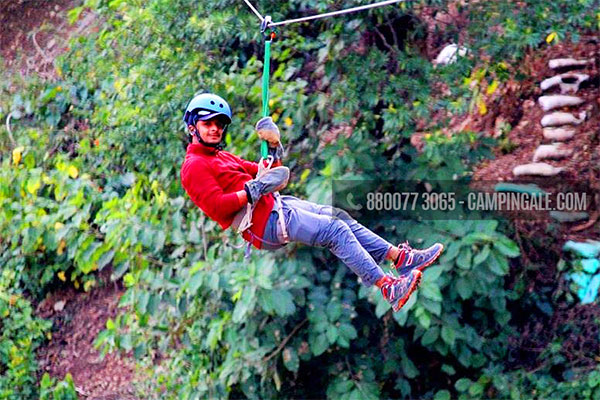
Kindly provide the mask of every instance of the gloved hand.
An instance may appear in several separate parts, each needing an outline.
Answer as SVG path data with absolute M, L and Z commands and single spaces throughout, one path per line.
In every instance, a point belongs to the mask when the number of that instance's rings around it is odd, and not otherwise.
M 257 122 L 255 128 L 260 139 L 267 141 L 270 147 L 275 148 L 281 146 L 280 136 L 280 132 L 277 126 L 273 121 L 271 117 L 264 117 Z
M 282 166 L 276 167 L 269 170 L 262 176 L 249 181 L 245 183 L 244 188 L 246 192 L 249 204 L 254 204 L 262 195 L 282 190 L 287 185 L 289 178 L 289 168 Z

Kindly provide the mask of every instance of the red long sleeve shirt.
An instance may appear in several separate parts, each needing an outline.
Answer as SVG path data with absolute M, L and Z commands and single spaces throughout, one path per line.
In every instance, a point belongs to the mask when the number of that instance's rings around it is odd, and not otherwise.
M 244 206 L 240 206 L 236 192 L 244 189 L 245 182 L 254 178 L 258 171 L 258 163 L 247 161 L 231 153 L 206 146 L 202 144 L 188 144 L 185 159 L 182 165 L 180 174 L 183 187 L 194 203 L 210 218 L 216 221 L 223 229 L 227 229 L 232 223 L 235 215 Z M 252 220 L 252 225 L 249 230 L 258 238 L 262 238 L 271 211 L 274 205 L 274 198 L 272 194 L 261 196 L 254 209 Z M 256 248 L 260 249 L 263 243 L 249 235 L 248 230 L 243 233 L 244 240 L 251 241 Z

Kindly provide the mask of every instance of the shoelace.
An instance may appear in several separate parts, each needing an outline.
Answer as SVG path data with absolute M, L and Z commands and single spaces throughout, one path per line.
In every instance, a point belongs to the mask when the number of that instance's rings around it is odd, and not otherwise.
M 405 243 L 400 244 L 399 249 L 400 250 L 399 254 L 394 263 L 395 266 L 402 264 L 406 261 L 406 265 L 411 265 L 413 260 L 414 255 L 413 251 L 415 250 L 410 246 L 408 241 L 403 242 Z M 406 259 L 408 256 L 408 260 Z

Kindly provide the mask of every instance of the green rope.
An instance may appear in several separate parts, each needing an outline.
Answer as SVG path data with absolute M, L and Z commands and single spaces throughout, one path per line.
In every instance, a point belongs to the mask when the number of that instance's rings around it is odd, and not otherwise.
M 265 41 L 265 51 L 263 71 L 262 82 L 262 99 L 263 103 L 262 112 L 263 117 L 267 117 L 269 114 L 269 88 L 270 66 L 271 44 L 272 40 L 270 38 Z M 262 141 L 261 146 L 261 157 L 266 159 L 268 155 L 268 147 L 266 141 Z

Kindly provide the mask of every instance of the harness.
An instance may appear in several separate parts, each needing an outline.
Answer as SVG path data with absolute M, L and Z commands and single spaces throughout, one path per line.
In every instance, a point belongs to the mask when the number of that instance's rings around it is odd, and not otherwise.
M 247 244 L 244 257 L 249 258 L 251 251 L 252 241 L 255 239 L 261 242 L 274 246 L 280 245 L 282 243 L 273 243 L 257 236 L 251 231 L 249 229 L 252 225 L 252 219 L 254 208 L 257 203 L 253 204 L 247 203 L 246 208 L 241 210 L 234 218 L 232 225 L 237 232 L 241 234 L 247 231 L 251 237 L 251 241 Z M 289 243 L 289 236 L 285 225 L 285 221 L 281 199 L 279 192 L 274 192 L 273 194 L 277 209 L 278 217 L 277 222 L 282 234 L 283 244 Z M 257 177 L 261 177 L 265 173 L 271 168 L 274 160 L 272 156 L 267 156 L 267 162 L 266 166 L 262 157 L 259 162 L 258 167 Z

